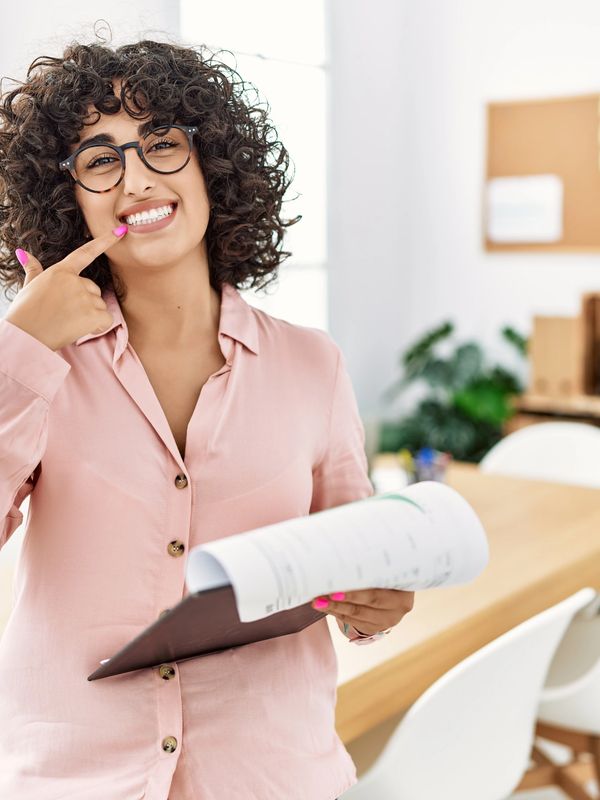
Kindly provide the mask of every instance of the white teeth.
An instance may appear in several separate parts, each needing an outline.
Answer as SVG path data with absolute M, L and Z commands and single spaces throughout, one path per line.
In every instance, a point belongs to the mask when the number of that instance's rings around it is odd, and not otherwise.
M 126 223 L 130 225 L 147 224 L 154 222 L 172 214 L 174 210 L 174 205 L 169 205 L 126 216 L 125 219 Z

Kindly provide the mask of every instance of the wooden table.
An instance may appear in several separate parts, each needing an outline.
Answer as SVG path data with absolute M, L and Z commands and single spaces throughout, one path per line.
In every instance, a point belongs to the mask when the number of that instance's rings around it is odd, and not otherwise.
M 336 717 L 336 730 L 345 744 L 410 706 L 435 680 L 468 655 L 524 620 L 586 586 L 600 590 L 600 490 L 576 486 L 480 473 L 478 465 L 454 462 L 447 472 L 447 483 L 470 503 L 482 521 L 490 543 L 490 561 L 483 573 L 471 583 L 463 586 L 431 589 L 416 593 L 414 608 L 384 639 L 360 648 L 343 639 L 333 617 L 328 615 L 339 666 Z

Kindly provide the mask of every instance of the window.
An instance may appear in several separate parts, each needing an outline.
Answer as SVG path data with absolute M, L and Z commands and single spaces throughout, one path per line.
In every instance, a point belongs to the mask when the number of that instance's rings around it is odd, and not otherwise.
M 202 5 L 196 0 L 181 0 L 180 15 L 183 44 L 204 44 L 219 59 L 236 70 L 251 85 L 248 97 L 252 103 L 260 102 L 269 109 L 269 117 L 290 156 L 290 174 L 293 180 L 284 198 L 282 214 L 286 219 L 302 214 L 302 220 L 285 231 L 283 249 L 293 252 L 280 266 L 277 283 L 258 293 L 248 290 L 241 292 L 247 302 L 277 317 L 299 324 L 327 329 L 326 262 L 326 111 L 325 0 L 305 0 L 300 4 L 283 4 L 274 0 L 232 0 L 226 4 Z

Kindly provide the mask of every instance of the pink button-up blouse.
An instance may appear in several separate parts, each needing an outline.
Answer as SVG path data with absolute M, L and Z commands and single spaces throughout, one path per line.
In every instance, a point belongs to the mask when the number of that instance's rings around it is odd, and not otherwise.
M 234 286 L 222 285 L 218 341 L 227 363 L 204 384 L 187 429 L 184 461 L 147 375 L 128 339 L 127 326 L 112 288 L 102 292 L 115 323 L 104 333 L 87 335 L 56 352 L 6 319 L 0 320 L 0 548 L 24 519 L 19 505 L 30 495 L 24 539 L 15 576 L 12 611 L 0 642 L 0 799 L 13 800 L 334 800 L 357 781 L 355 767 L 334 728 L 337 662 L 326 618 L 297 633 L 198 658 L 91 682 L 86 678 L 98 665 L 185 596 L 185 553 L 198 544 L 373 495 L 364 448 L 364 430 L 341 349 L 325 331 L 285 322 L 247 304 Z

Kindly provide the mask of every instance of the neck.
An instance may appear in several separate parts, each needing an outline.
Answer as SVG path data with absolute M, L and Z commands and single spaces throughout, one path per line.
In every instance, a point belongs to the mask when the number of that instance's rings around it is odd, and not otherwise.
M 175 269 L 162 273 L 137 273 L 140 280 L 129 274 L 124 278 L 127 288 L 127 294 L 121 305 L 122 313 L 128 328 L 129 338 L 136 348 L 166 347 L 176 349 L 204 342 L 209 347 L 218 346 L 218 334 L 220 318 L 221 295 L 210 284 L 207 264 L 203 269 L 197 262 L 188 264 L 182 263 Z

